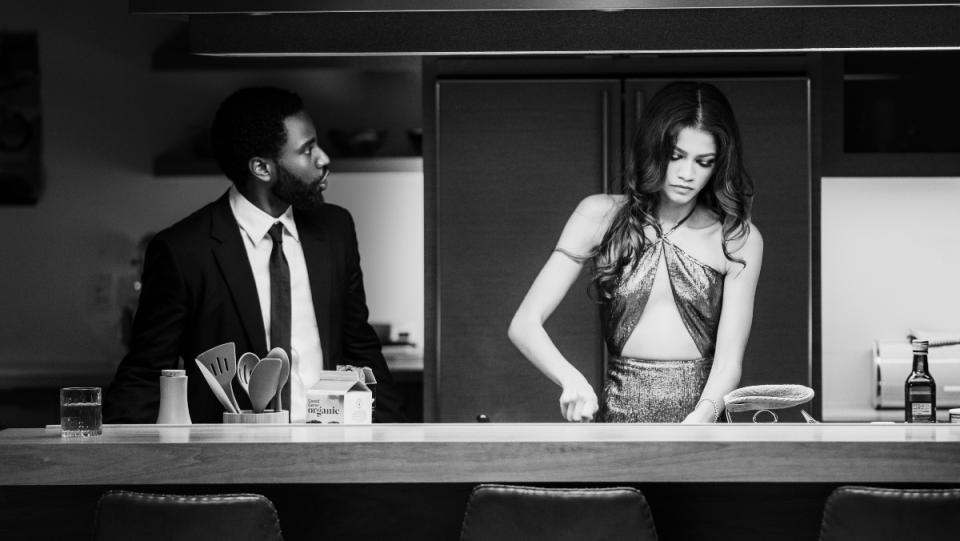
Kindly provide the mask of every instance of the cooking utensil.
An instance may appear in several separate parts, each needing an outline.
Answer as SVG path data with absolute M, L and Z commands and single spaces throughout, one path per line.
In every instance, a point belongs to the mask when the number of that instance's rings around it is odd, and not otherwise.
M 239 413 L 239 408 L 237 408 L 233 405 L 220 384 L 217 379 L 201 361 L 198 357 L 195 361 L 197 364 L 200 372 L 210 387 L 214 394 L 227 411 L 231 413 Z
M 282 411 L 283 407 L 282 400 L 282 390 L 286 383 L 290 375 L 290 369 L 291 365 L 290 360 L 285 351 L 279 347 L 275 347 L 268 353 L 267 357 L 280 359 L 282 363 L 281 371 L 271 406 L 274 411 Z
M 241 386 L 248 396 L 249 398 L 249 387 L 250 375 L 255 367 L 260 361 L 256 354 L 248 352 L 243 354 L 237 362 L 237 373 L 236 377 Z
M 205 365 L 221 386 L 233 407 L 235 412 L 239 412 L 240 409 L 235 397 L 232 386 L 232 381 L 237 373 L 237 366 L 235 350 L 235 345 L 232 341 L 217 346 L 202 353 L 197 356 L 197 360 Z
M 281 359 L 271 358 L 268 357 L 261 360 L 257 363 L 250 375 L 249 388 L 249 395 L 254 413 L 262 413 L 271 400 L 275 395 L 283 363 Z

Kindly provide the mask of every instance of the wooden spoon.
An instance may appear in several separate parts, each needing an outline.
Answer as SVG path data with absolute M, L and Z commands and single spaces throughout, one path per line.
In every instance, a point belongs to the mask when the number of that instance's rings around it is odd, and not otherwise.
M 282 396 L 282 390 L 286 383 L 290 375 L 291 364 L 286 352 L 281 347 L 275 347 L 268 353 L 267 357 L 280 359 L 283 363 L 278 382 L 272 402 L 272 409 L 277 412 L 283 411 Z
M 268 357 L 261 360 L 256 365 L 250 375 L 249 382 L 249 395 L 254 413 L 262 413 L 271 400 L 275 395 L 282 367 L 282 360 Z

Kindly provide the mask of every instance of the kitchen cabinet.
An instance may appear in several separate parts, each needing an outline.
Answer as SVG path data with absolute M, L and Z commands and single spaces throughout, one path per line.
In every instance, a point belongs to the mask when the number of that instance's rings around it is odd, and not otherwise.
M 960 113 L 953 104 L 960 77 L 955 67 L 960 63 L 960 51 L 943 50 L 939 51 L 867 51 L 827 54 L 822 59 L 824 176 L 863 177 L 902 177 L 935 176 L 955 177 L 960 175 L 960 139 L 956 134 Z
M 755 52 L 909 48 L 916 49 L 956 48 L 960 16 L 952 2 L 804 2 L 785 0 L 771 3 L 737 0 L 722 3 L 708 0 L 668 2 L 566 0 L 549 2 L 537 0 L 439 2 L 435 0 L 336 2 L 205 1 L 131 0 L 130 12 L 155 16 L 177 14 L 188 20 L 191 51 L 206 55 L 244 56 L 425 55 L 499 55 L 594 54 L 601 52 L 636 52 L 654 54 L 669 52 L 738 54 Z
M 559 421 L 559 389 L 527 361 L 508 340 L 506 330 L 513 313 L 554 246 L 567 217 L 583 197 L 591 193 L 619 191 L 618 182 L 639 106 L 668 80 L 618 77 L 607 79 L 438 78 L 435 88 L 436 134 L 435 171 L 427 170 L 427 188 L 434 184 L 434 197 L 427 196 L 427 214 L 436 221 L 428 230 L 428 247 L 435 235 L 434 259 L 428 256 L 428 322 L 432 309 L 436 325 L 435 340 L 428 342 L 425 403 L 433 405 L 427 420 L 463 422 L 484 414 L 493 421 Z M 745 142 L 745 160 L 756 187 L 754 220 L 765 238 L 765 252 L 750 342 L 745 356 L 741 384 L 792 383 L 816 386 L 812 374 L 812 291 L 814 275 L 811 260 L 812 189 L 809 79 L 802 77 L 712 78 L 708 78 L 726 93 L 736 111 Z M 560 350 L 598 389 L 604 371 L 605 353 L 600 334 L 598 305 L 590 296 L 585 272 L 545 325 Z
M 438 106 L 436 225 L 438 339 L 437 344 L 437 407 L 441 421 L 473 421 L 480 413 L 495 421 L 544 421 L 557 419 L 557 389 L 520 354 L 507 339 L 507 325 L 530 284 L 550 253 L 569 214 L 584 196 L 605 191 L 621 169 L 620 80 L 539 80 L 445 80 L 438 83 L 436 93 Z M 602 350 L 598 307 L 587 295 L 588 282 L 582 278 L 546 325 L 559 348 L 595 384 L 600 381 Z

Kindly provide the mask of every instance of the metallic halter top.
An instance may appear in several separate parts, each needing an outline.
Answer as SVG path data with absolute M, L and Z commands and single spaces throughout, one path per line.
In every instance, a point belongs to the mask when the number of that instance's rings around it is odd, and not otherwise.
M 661 257 L 666 257 L 667 272 L 675 302 L 682 320 L 702 356 L 713 358 L 721 309 L 723 289 L 723 275 L 717 270 L 701 262 L 670 241 L 668 236 L 684 222 L 685 218 L 664 234 L 657 228 L 658 239 L 647 246 L 640 258 L 631 265 L 626 266 L 611 299 L 603 304 L 601 312 L 605 340 L 609 353 L 620 357 L 624 346 L 636 327 L 650 296 Z

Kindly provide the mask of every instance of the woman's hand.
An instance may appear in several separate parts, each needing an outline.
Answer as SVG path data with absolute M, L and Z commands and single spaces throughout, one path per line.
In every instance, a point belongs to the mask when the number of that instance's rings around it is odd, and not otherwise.
M 698 403 L 694 410 L 683 419 L 682 423 L 694 423 L 698 424 L 711 423 L 715 423 L 719 414 L 717 410 L 714 409 L 712 400 L 708 399 L 701 399 Z
M 571 378 L 569 382 L 564 382 L 560 401 L 561 413 L 566 420 L 572 422 L 591 422 L 598 409 L 598 399 L 592 387 L 581 374 L 577 374 L 578 377 Z
M 711 413 L 704 415 L 697 411 L 693 411 L 685 417 L 682 423 L 689 424 L 696 424 L 713 423 L 714 421 L 712 418 L 713 414 Z
M 553 252 L 537 276 L 511 320 L 507 333 L 510 340 L 524 356 L 553 382 L 563 388 L 560 400 L 561 413 L 567 421 L 580 422 L 592 420 L 598 409 L 598 399 L 592 387 L 583 376 L 561 353 L 545 330 L 544 324 L 561 302 L 582 273 L 585 262 L 591 257 L 593 250 L 602 239 L 619 203 L 617 197 L 606 194 L 595 194 L 584 199 L 570 217 Z

